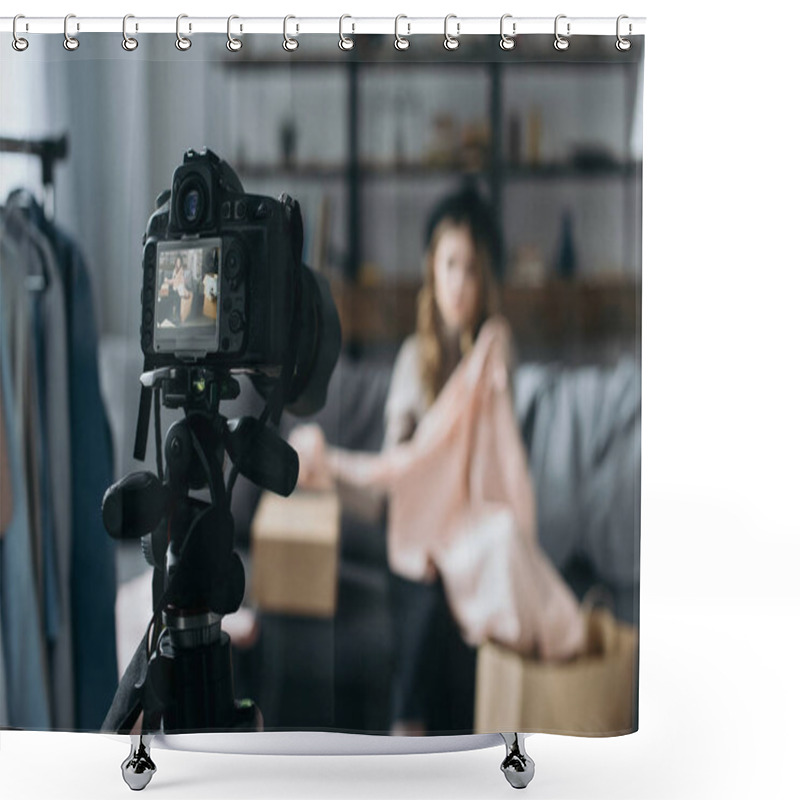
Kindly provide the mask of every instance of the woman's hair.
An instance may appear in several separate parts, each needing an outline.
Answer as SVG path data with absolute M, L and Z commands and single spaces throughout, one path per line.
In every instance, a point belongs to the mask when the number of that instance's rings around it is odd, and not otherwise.
M 500 310 L 499 292 L 494 272 L 499 268 L 500 251 L 499 238 L 488 205 L 474 188 L 468 186 L 460 191 L 443 199 L 431 213 L 426 229 L 426 244 L 423 285 L 417 298 L 417 323 L 416 330 L 419 344 L 421 381 L 428 405 L 435 400 L 448 378 L 446 374 L 444 324 L 436 302 L 434 275 L 434 256 L 441 237 L 448 229 L 467 227 L 475 249 L 475 263 L 478 282 L 478 301 L 474 319 L 460 337 L 459 346 L 462 357 L 471 351 L 483 321 Z

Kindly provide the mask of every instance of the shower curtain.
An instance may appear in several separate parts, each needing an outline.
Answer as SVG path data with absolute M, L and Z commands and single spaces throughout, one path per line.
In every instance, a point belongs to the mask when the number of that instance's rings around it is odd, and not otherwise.
M 58 36 L 34 37 L 26 51 L 2 46 L 0 82 L 0 285 L 2 312 L 0 463 L 0 727 L 46 730 L 315 731 L 428 736 L 517 731 L 609 736 L 637 730 L 641 364 L 642 36 L 620 51 L 609 36 L 575 36 L 560 50 L 547 35 L 518 36 L 513 49 L 498 48 L 498 36 L 466 36 L 451 50 L 438 37 L 418 37 L 404 50 L 391 35 L 355 35 L 353 48 L 338 48 L 335 36 L 306 34 L 294 50 L 270 36 L 247 36 L 238 50 L 215 36 L 197 36 L 182 50 L 168 33 L 141 36 L 137 47 L 121 47 L 119 34 L 85 34 L 71 51 Z

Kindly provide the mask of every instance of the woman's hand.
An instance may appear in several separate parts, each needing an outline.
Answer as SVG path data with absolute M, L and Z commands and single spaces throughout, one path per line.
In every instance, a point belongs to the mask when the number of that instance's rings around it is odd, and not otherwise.
M 319 490 L 334 488 L 334 479 L 329 465 L 328 450 L 324 434 L 320 426 L 312 423 L 298 426 L 290 434 L 288 442 L 298 454 L 299 462 L 299 469 L 297 485 L 301 488 Z
M 479 334 L 479 339 L 488 351 L 488 355 L 491 360 L 489 371 L 489 384 L 495 391 L 503 391 L 507 388 L 512 367 L 512 336 L 510 327 L 507 321 L 501 315 L 492 315 L 483 325 Z

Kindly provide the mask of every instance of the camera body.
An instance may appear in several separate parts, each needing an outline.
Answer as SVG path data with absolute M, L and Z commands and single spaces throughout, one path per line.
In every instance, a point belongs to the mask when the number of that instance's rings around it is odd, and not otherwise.
M 290 358 L 302 323 L 303 289 L 314 292 L 315 281 L 302 280 L 301 258 L 303 238 L 302 219 L 298 203 L 284 194 L 279 200 L 245 193 L 235 172 L 212 152 L 188 150 L 173 176 L 172 187 L 157 198 L 157 209 L 149 219 L 144 240 L 141 339 L 146 366 L 150 369 L 184 362 L 205 366 L 258 371 L 285 364 Z

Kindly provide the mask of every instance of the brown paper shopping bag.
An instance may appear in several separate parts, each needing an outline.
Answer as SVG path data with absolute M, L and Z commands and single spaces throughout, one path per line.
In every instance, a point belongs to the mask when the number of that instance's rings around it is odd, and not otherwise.
M 637 727 L 635 716 L 635 694 L 637 689 L 638 637 L 635 628 L 616 620 L 609 610 L 601 607 L 588 608 L 584 605 L 583 611 L 588 631 L 586 653 L 565 663 L 544 662 L 517 654 L 490 642 L 480 645 L 478 656 L 475 725 L 477 733 L 502 731 L 545 732 L 594 736 L 609 736 L 633 732 Z

